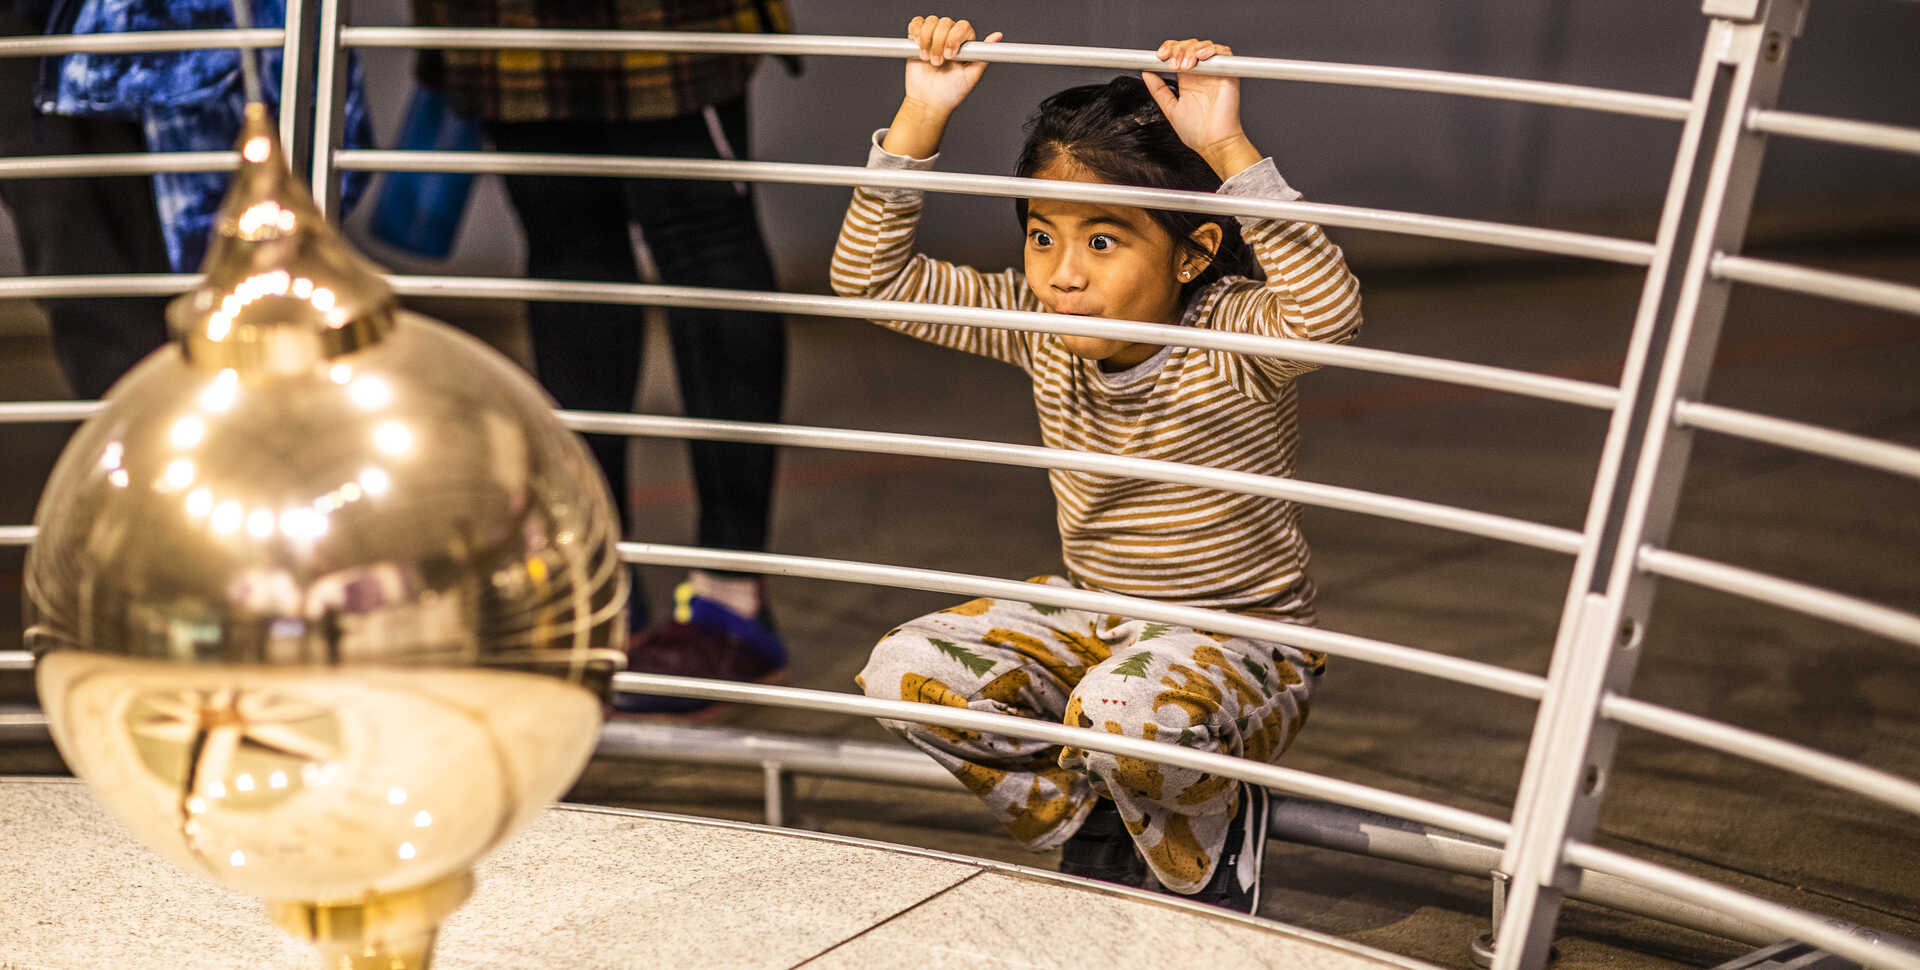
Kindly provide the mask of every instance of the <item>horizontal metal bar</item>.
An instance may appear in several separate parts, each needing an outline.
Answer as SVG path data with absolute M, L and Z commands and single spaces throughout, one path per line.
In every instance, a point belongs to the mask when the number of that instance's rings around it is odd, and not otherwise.
M 964 791 L 955 777 L 922 753 L 903 744 L 845 740 L 721 726 L 627 719 L 615 716 L 603 725 L 597 750 L 598 756 L 752 768 L 771 764 L 791 773 L 876 781 L 925 788 Z
M 99 401 L 29 401 L 0 403 L 0 424 L 48 422 L 47 423 L 84 421 L 103 408 L 104 404 Z
M 22 277 L 0 278 L 0 299 L 36 299 L 94 297 L 129 297 L 179 294 L 186 291 L 202 280 L 198 274 L 128 274 Z
M 1502 846 L 1418 823 L 1311 799 L 1277 795 L 1273 800 L 1269 838 L 1484 878 L 1500 867 Z M 1764 926 L 1687 902 L 1671 899 L 1608 874 L 1580 870 L 1568 897 L 1756 946 L 1777 942 L 1780 934 Z
M 72 156 L 31 156 L 0 159 L 0 179 L 26 179 L 137 175 L 159 173 L 230 171 L 238 165 L 239 155 L 233 151 L 182 151 L 177 152 L 102 154 Z
M 1401 669 L 1536 701 L 1545 692 L 1543 677 L 1358 636 L 1213 610 L 1103 592 L 1019 582 L 969 574 L 841 560 L 624 541 L 619 546 L 623 559 L 629 562 L 776 575 L 934 591 L 974 597 L 985 596 L 1118 615 L 1299 646 L 1350 659 Z
M 284 45 L 284 31 L 279 28 L 251 28 L 246 30 L 230 29 L 158 30 L 92 35 L 53 35 L 0 38 L 0 57 L 41 57 L 73 53 L 133 53 L 225 48 L 276 48 Z
M 46 743 L 52 741 L 44 715 L 36 708 L 9 705 L 0 708 L 0 744 L 15 743 Z
M 23 650 L 0 650 L 0 672 L 11 672 L 31 671 L 33 667 L 33 661 L 32 654 Z
M 618 413 L 556 411 L 567 427 L 584 432 L 736 442 L 952 459 L 1032 468 L 1067 469 L 1186 484 L 1395 519 L 1572 555 L 1579 550 L 1580 534 L 1571 530 L 1477 511 L 1343 487 L 1182 463 L 1008 443 L 885 432 Z M 0 424 L 81 421 L 96 413 L 103 405 L 90 401 L 0 402 Z
M 456 49 L 631 50 L 694 53 L 739 53 L 871 57 L 904 61 L 917 53 L 914 43 L 900 38 L 654 31 L 348 27 L 341 32 L 344 46 Z M 1684 119 L 1688 105 L 1682 98 L 1557 83 L 1439 71 L 1232 55 L 1212 58 L 1188 73 L 1382 88 L 1498 99 L 1672 120 Z M 1165 64 L 1150 51 L 1038 44 L 969 42 L 957 49 L 955 60 L 1144 71 L 1165 69 Z
M 1246 781 L 1279 791 L 1313 797 L 1406 818 L 1498 842 L 1508 837 L 1509 824 L 1483 815 L 1363 785 L 1238 757 L 1031 718 L 916 702 L 883 700 L 837 692 L 631 672 L 613 676 L 616 690 L 915 722 L 1089 748 Z
M 616 413 L 561 411 L 561 419 L 575 431 L 736 442 L 952 459 L 1034 468 L 1063 469 L 1212 488 L 1242 494 L 1272 497 L 1314 506 L 1368 514 L 1505 541 L 1570 555 L 1577 552 L 1582 538 L 1578 532 L 1512 518 L 1355 489 L 1204 466 L 1029 445 L 883 432 Z M 0 404 L 0 422 L 5 419 L 5 406 Z
M 1911 645 L 1920 646 L 1920 617 L 1864 600 L 1740 567 L 1664 549 L 1643 546 L 1638 557 L 1640 568 L 1650 573 L 1774 605 L 1877 634 Z
M 1920 449 L 1787 420 L 1700 402 L 1676 401 L 1675 420 L 1679 426 L 1696 428 L 1874 468 L 1913 478 L 1920 478 Z
M 596 302 L 713 309 L 731 309 L 827 317 L 943 323 L 1212 349 L 1434 380 L 1599 409 L 1611 408 L 1618 390 L 1604 385 L 1506 369 L 1353 346 L 1167 325 L 1014 310 L 1000 310 L 843 297 L 658 285 L 395 275 L 386 279 L 401 295 L 474 297 L 564 302 Z
M 1920 287 L 1861 277 L 1724 253 L 1715 253 L 1709 269 L 1717 278 L 1817 296 L 1916 315 L 1920 315 Z
M 652 285 L 492 278 L 395 275 L 386 279 L 401 295 L 623 304 L 716 309 L 740 309 L 798 315 L 949 323 L 1036 332 L 1107 337 L 1223 350 L 1444 382 L 1597 409 L 1612 408 L 1618 392 L 1611 386 L 1528 372 L 1353 346 L 1143 323 L 1010 310 L 997 310 L 803 294 Z M 183 292 L 199 281 L 197 275 L 155 275 L 0 278 L 0 299 L 159 295 Z
M 1061 180 L 804 163 L 470 151 L 341 150 L 335 153 L 336 166 L 347 170 L 495 173 L 760 182 L 829 186 L 905 188 L 990 197 L 1055 199 L 1229 215 L 1247 215 L 1501 246 L 1634 265 L 1648 265 L 1652 251 L 1651 243 L 1568 231 L 1332 204 L 1255 199 L 1205 192 L 1147 188 Z
M 1747 127 L 1753 131 L 1897 152 L 1920 155 L 1920 129 L 1767 109 L 1755 109 L 1748 114 Z
M 1912 942 L 1792 908 L 1618 852 L 1579 842 L 1568 842 L 1563 861 L 1592 871 L 1608 874 L 1653 891 L 1772 928 L 1782 937 L 1803 941 L 1878 970 L 1920 970 L 1920 953 Z
M 1602 698 L 1601 714 L 1617 722 L 1733 755 L 1799 775 L 1920 816 L 1920 783 L 1773 737 L 1629 697 L 1609 694 Z
M 620 551 L 625 561 L 871 584 L 973 596 L 986 596 L 1114 614 L 1294 645 L 1343 657 L 1418 673 L 1536 701 L 1544 692 L 1544 678 L 1488 664 L 1429 652 L 1387 642 L 1287 623 L 1109 593 L 1025 583 L 969 574 L 841 560 L 622 541 Z M 0 526 L 0 545 L 31 545 L 35 530 L 33 526 Z

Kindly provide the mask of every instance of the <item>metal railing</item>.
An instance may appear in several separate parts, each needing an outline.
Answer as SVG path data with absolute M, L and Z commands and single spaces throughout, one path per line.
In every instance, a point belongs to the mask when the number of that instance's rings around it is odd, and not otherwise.
M 818 296 L 630 284 L 393 276 L 401 294 L 748 309 L 787 314 L 921 321 L 1219 349 L 1473 387 L 1611 412 L 1585 526 L 1575 530 L 1362 490 L 1163 462 L 1004 443 L 876 432 L 618 414 L 562 413 L 575 430 L 932 457 L 1185 483 L 1372 515 L 1573 556 L 1574 568 L 1547 677 L 1352 635 L 1122 596 L 903 566 L 624 542 L 628 562 L 733 570 L 1020 600 L 1113 613 L 1288 643 L 1538 702 L 1536 722 L 1511 820 L 1274 765 L 1026 719 L 834 693 L 628 673 L 615 677 L 620 690 L 906 720 L 1070 744 L 1212 772 L 1317 801 L 1289 803 L 1312 822 L 1280 826 L 1288 836 L 1343 847 L 1339 829 L 1383 816 L 1409 840 L 1381 855 L 1491 876 L 1509 889 L 1496 919 L 1495 970 L 1542 966 L 1562 896 L 1576 896 L 1754 943 L 1792 935 L 1873 967 L 1920 970 L 1920 949 L 1891 935 L 1866 932 L 1590 844 L 1618 728 L 1637 728 L 1787 771 L 1920 816 L 1920 784 L 1832 755 L 1628 696 L 1657 577 L 1703 586 L 1920 646 L 1920 618 L 1880 604 L 1664 548 L 1692 429 L 1706 430 L 1920 479 L 1920 449 L 1699 401 L 1731 284 L 1756 285 L 1920 315 L 1920 287 L 1738 256 L 1765 134 L 1920 155 L 1920 130 L 1776 111 L 1771 106 L 1805 0 L 1707 0 L 1708 32 L 1694 89 L 1686 98 L 1448 72 L 1238 56 L 1214 58 L 1196 72 L 1499 99 L 1682 122 L 1683 131 L 1657 237 L 1648 243 L 1561 230 L 1356 207 L 979 175 L 784 163 L 337 149 L 342 53 L 351 48 L 400 47 L 683 51 L 905 58 L 913 45 L 900 39 L 617 31 L 451 30 L 346 26 L 340 0 L 295 0 L 286 30 L 156 32 L 116 37 L 0 38 L 0 55 L 286 45 L 289 65 L 312 65 L 313 86 L 288 85 L 287 118 L 309 118 L 307 168 L 324 206 L 338 170 L 483 172 L 876 186 L 1002 197 L 1046 198 L 1300 220 L 1647 267 L 1646 281 L 1619 387 L 1408 354 L 1152 324 Z M 902 750 L 811 738 L 744 738 L 708 733 L 699 758 L 768 767 L 932 784 L 943 776 Z M 0 179 L 225 169 L 232 153 L 0 159 Z M 193 276 L 150 275 L 0 280 L 0 299 L 161 294 L 187 289 Z M 963 46 L 959 59 L 1142 70 L 1161 66 L 1149 52 L 1007 43 Z M 98 406 L 92 402 L 0 402 L 0 423 L 82 420 Z M 616 723 L 603 738 L 603 751 L 655 757 L 680 744 Z M 32 527 L 0 524 L 0 546 L 31 543 Z M 33 730 L 33 715 L 7 713 L 0 728 Z M 0 651 L 0 670 L 31 666 L 25 654 Z M 770 780 L 769 814 L 780 815 Z

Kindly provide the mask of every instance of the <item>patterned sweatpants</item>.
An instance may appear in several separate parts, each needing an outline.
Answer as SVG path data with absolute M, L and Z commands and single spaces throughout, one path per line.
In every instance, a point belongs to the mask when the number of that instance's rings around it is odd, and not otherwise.
M 1109 615 L 1003 600 L 979 599 L 905 623 L 882 637 L 856 681 L 867 695 L 1038 718 L 1268 762 L 1277 759 L 1303 724 L 1324 660 L 1317 654 L 1283 645 Z M 882 722 L 952 772 L 1028 849 L 1052 849 L 1074 834 L 1100 795 L 1113 799 L 1138 848 L 1162 886 L 1176 893 L 1195 893 L 1210 880 L 1239 800 L 1239 786 L 1230 779 L 1128 757 L 1006 736 L 895 721 Z M 1304 595 L 1292 621 L 1312 622 Z M 1038 577 L 1032 582 L 1069 586 L 1061 577 Z

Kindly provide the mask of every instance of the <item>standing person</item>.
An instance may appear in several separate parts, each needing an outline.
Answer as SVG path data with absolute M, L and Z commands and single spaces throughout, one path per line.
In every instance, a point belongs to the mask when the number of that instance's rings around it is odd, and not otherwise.
M 746 88 L 758 58 L 738 55 L 452 50 L 421 52 L 417 70 L 421 84 L 443 93 L 453 111 L 481 122 L 500 151 L 735 158 L 749 157 Z M 773 270 L 745 183 L 507 175 L 506 190 L 526 236 L 528 276 L 544 279 L 639 282 L 630 226 L 636 224 L 666 284 L 765 291 L 776 288 Z M 762 580 L 756 576 L 695 569 L 676 590 L 673 621 L 636 635 L 629 652 L 630 670 L 767 682 L 783 676 L 787 653 L 772 628 Z M 769 313 L 674 309 L 667 316 L 685 413 L 695 417 L 770 422 L 780 419 L 785 377 L 784 324 Z M 644 338 L 644 309 L 632 306 L 536 302 L 527 311 L 538 378 L 565 408 L 623 412 L 633 409 Z M 413 0 L 415 21 L 429 26 L 718 31 L 786 29 L 782 0 Z M 689 443 L 698 499 L 698 543 L 707 547 L 755 551 L 766 547 L 775 453 L 770 446 L 696 441 Z M 625 437 L 588 435 L 589 445 L 623 509 L 629 500 Z M 617 706 L 635 713 L 683 714 L 699 711 L 710 702 L 651 696 L 624 696 Z
M 166 273 L 170 269 L 150 183 L 146 176 L 94 178 L 0 179 L 0 199 L 15 222 L 26 274 L 36 276 Z M 56 359 L 75 398 L 99 398 L 129 368 L 165 341 L 165 297 L 87 298 L 52 299 L 44 303 Z M 32 96 L 41 63 L 33 58 L 0 58 L 0 156 L 136 153 L 146 150 L 142 130 L 133 122 L 107 118 L 71 118 L 38 113 Z M 0 7 L 0 35 L 41 34 L 54 0 L 18 0 Z
M 1034 199 L 1014 200 L 1025 237 L 1024 269 L 987 273 L 913 252 L 921 194 L 915 190 L 856 190 L 833 258 L 832 283 L 841 295 L 1107 317 L 1316 341 L 1345 342 L 1361 324 L 1358 288 L 1338 248 L 1313 224 Z M 1276 760 L 1304 722 L 1324 658 L 1289 645 L 1069 609 L 982 598 L 905 623 L 882 637 L 857 681 L 869 696 L 1013 714 L 1264 761 Z M 1242 911 L 1257 910 L 1268 819 L 1265 789 L 1145 760 L 989 734 L 890 721 L 890 726 L 957 776 L 1030 849 L 1062 848 L 1062 871 L 1141 886 L 1149 869 L 1163 890 Z M 1313 365 L 1228 352 L 962 326 L 882 322 L 917 338 L 1003 361 L 1027 372 L 1047 445 L 1286 476 L 1292 473 L 1298 439 L 1296 379 Z M 1051 473 L 1068 576 L 1034 580 L 1310 625 L 1314 593 L 1294 503 L 1188 486 L 1058 470 Z M 1236 80 L 1182 73 L 1177 90 L 1152 73 L 1062 91 L 1044 100 L 1028 123 L 1018 176 L 1204 191 L 1245 199 L 1299 199 L 1241 130 Z M 891 127 L 876 135 L 869 166 L 916 169 L 931 167 L 949 117 L 971 91 L 986 65 L 951 60 L 974 30 L 967 22 L 924 16 L 908 27 L 921 52 L 906 68 L 905 96 Z M 1178 73 L 1229 49 L 1207 40 L 1168 41 L 1157 52 Z
M 241 52 L 231 47 L 174 51 L 76 53 L 48 59 L 37 95 L 41 112 L 74 117 L 127 119 L 139 123 L 150 153 L 232 150 L 241 130 L 248 96 L 242 81 Z M 233 28 L 236 24 L 235 0 L 60 0 L 51 16 L 50 31 L 83 35 L 136 33 L 145 31 Z M 157 172 L 150 179 L 170 266 L 179 274 L 200 271 L 230 174 L 220 171 Z M 362 95 L 364 87 L 357 57 L 349 51 L 343 116 L 345 148 L 369 148 L 372 128 Z M 261 97 L 270 111 L 279 108 L 282 50 L 270 48 L 243 56 L 260 58 Z M 285 26 L 285 0 L 248 0 L 251 23 L 261 28 Z M 342 172 L 340 215 L 350 211 L 370 180 L 366 172 Z

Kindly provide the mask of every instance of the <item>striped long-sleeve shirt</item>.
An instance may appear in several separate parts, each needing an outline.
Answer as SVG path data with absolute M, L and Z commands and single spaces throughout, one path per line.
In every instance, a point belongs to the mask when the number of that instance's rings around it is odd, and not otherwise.
M 1043 439 L 1050 447 L 1164 460 L 1278 476 L 1292 475 L 1299 439 L 1296 379 L 1314 364 L 1182 347 L 1166 347 L 1139 365 L 1112 374 L 1067 350 L 1057 335 L 925 323 L 876 321 L 913 337 L 1019 366 L 1030 376 Z M 1072 580 L 1083 587 L 1199 606 L 1306 618 L 1311 612 L 1307 545 L 1298 529 L 1298 507 L 1290 502 L 1199 487 L 1052 469 L 1063 558 Z M 1359 291 L 1339 248 L 1313 224 L 1242 217 L 1242 232 L 1268 279 L 1226 278 L 1194 295 L 1182 324 L 1217 330 L 1333 342 L 1350 340 L 1361 322 Z M 1043 308 L 1020 271 L 983 272 L 914 252 L 914 236 L 923 200 L 916 190 L 856 189 L 836 247 L 831 272 L 833 286 L 841 295 L 1037 312 Z M 1266 159 L 1224 183 L 1221 194 L 1284 200 L 1299 198 Z M 870 167 L 921 168 L 933 163 L 883 152 L 875 139 Z

